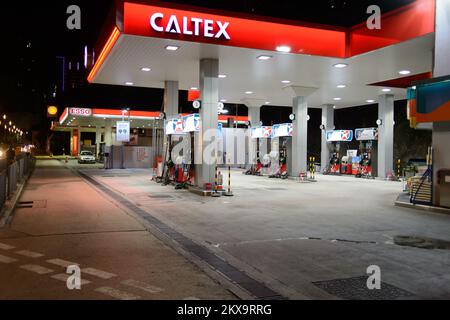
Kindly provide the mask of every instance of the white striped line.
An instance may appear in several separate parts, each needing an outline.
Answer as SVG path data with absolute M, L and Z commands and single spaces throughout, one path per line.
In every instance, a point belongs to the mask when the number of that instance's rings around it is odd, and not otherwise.
M 93 268 L 85 268 L 80 270 L 82 271 L 80 272 L 87 274 L 103 279 L 110 279 L 114 277 L 117 277 L 117 275 L 112 273 L 107 272 Z
M 12 258 L 2 255 L 0 255 L 0 263 L 4 263 L 6 264 L 11 263 L 17 261 L 17 259 Z
M 25 250 L 20 250 L 22 251 L 17 251 L 16 254 L 17 254 L 28 257 L 33 258 L 39 258 L 44 256 L 43 254 L 36 252 Z
M 19 267 L 22 269 L 36 273 L 40 275 L 47 274 L 54 272 L 54 270 L 43 267 L 38 265 L 29 264 L 27 265 L 23 265 Z
M 153 294 L 162 292 L 164 289 L 154 286 L 147 284 L 146 283 L 130 279 L 122 282 L 120 282 L 124 285 L 140 289 Z
M 56 265 L 61 266 L 67 268 L 69 266 L 76 265 L 80 265 L 77 263 L 68 261 L 60 259 L 50 259 L 46 262 Z
M 68 279 L 70 275 L 69 274 L 61 273 L 63 274 L 58 274 L 51 276 L 51 278 L 62 281 L 67 283 L 67 279 Z M 83 279 L 81 279 L 81 285 L 85 285 L 91 283 L 91 281 Z
M 6 250 L 10 250 L 16 248 L 13 246 L 2 243 L 0 243 L 0 249 Z
M 96 289 L 95 290 L 95 291 L 106 295 L 116 299 L 123 300 L 137 300 L 142 298 L 140 297 L 127 292 L 116 289 L 109 287 L 101 287 Z

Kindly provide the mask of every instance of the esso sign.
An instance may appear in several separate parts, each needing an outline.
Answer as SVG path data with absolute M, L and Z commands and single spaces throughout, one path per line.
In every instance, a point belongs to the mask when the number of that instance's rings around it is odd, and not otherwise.
M 157 32 L 164 32 L 168 33 L 181 34 L 189 36 L 201 37 L 230 40 L 231 38 L 227 30 L 230 24 L 229 22 L 225 22 L 208 19 L 204 19 L 196 17 L 179 17 L 173 14 L 167 17 L 163 13 L 157 12 L 150 16 L 150 25 L 153 30 Z
M 91 116 L 92 114 L 92 110 L 88 108 L 70 108 L 69 113 L 73 116 Z

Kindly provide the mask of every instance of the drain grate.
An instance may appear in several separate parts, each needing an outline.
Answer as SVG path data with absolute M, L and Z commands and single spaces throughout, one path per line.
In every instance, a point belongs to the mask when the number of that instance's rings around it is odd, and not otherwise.
M 149 198 L 160 199 L 171 199 L 175 198 L 171 195 L 163 194 L 151 194 L 153 195 L 148 195 Z
M 393 300 L 411 297 L 415 295 L 405 290 L 384 282 L 381 283 L 381 290 L 369 290 L 367 287 L 367 276 L 361 276 L 359 277 L 355 277 L 343 279 L 338 279 L 326 281 L 313 282 L 314 285 L 327 292 L 339 298 L 347 300 Z
M 32 201 L 23 201 L 19 202 L 16 204 L 16 208 L 46 208 L 47 204 L 47 200 L 36 200 Z

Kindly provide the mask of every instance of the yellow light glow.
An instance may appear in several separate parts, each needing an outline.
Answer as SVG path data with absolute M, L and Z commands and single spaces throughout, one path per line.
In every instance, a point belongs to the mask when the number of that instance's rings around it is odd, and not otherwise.
M 48 115 L 52 116 L 56 116 L 58 112 L 58 110 L 56 106 L 49 106 L 47 110 L 48 114 Z

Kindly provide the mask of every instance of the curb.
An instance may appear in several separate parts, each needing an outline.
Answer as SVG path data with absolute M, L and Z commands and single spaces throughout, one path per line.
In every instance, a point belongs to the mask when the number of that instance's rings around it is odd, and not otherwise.
M 405 202 L 401 201 L 395 201 L 395 206 L 402 207 L 410 209 L 414 209 L 422 211 L 425 211 L 429 213 L 436 213 L 441 214 L 450 215 L 450 209 L 442 208 L 431 206 L 415 204 Z
M 3 208 L 0 213 L 0 228 L 2 228 L 9 224 L 12 217 L 12 214 L 17 204 L 17 203 L 21 196 L 24 188 L 29 178 L 28 176 L 23 182 L 19 184 L 15 194 L 14 195 L 12 199 L 6 201 Z

